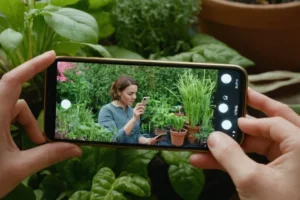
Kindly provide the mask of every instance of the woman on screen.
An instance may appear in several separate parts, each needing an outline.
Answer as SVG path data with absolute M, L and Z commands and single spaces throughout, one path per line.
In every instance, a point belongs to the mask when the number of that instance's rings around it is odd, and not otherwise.
M 154 138 L 146 138 L 140 134 L 140 116 L 144 113 L 145 107 L 142 103 L 137 103 L 133 109 L 131 106 L 136 100 L 136 95 L 138 91 L 138 85 L 135 79 L 131 77 L 127 76 L 120 76 L 112 85 L 110 90 L 110 94 L 112 98 L 112 102 L 105 105 L 101 108 L 99 113 L 98 120 L 99 124 L 113 131 L 115 130 L 115 136 L 113 141 L 120 143 L 130 143 L 137 144 L 135 143 L 144 144 L 154 144 L 157 140 Z

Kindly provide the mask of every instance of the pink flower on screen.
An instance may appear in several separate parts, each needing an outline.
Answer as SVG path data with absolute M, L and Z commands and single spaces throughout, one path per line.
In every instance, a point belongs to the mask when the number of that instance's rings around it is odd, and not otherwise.
M 69 62 L 58 62 L 57 67 L 58 73 L 57 80 L 61 82 L 63 82 L 67 80 L 67 79 L 64 74 L 65 70 L 71 69 L 73 67 L 73 63 Z

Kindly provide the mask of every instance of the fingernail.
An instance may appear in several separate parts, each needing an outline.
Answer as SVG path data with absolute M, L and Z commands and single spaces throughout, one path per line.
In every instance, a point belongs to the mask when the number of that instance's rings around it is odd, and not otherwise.
M 51 51 L 48 51 L 42 54 L 45 55 L 55 54 L 55 51 L 53 50 L 49 50 Z
M 210 134 L 208 138 L 208 147 L 211 149 L 215 148 L 218 144 L 220 140 L 220 136 L 219 134 L 221 133 L 217 132 L 214 132 Z

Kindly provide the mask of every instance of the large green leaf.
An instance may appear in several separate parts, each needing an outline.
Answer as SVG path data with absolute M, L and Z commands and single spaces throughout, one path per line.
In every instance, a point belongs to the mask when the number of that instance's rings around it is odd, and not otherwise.
M 0 13 L 2 12 L 7 18 L 12 28 L 16 30 L 21 31 L 24 29 L 24 15 L 25 7 L 23 1 L 17 0 L 0 0 Z
M 102 56 L 105 57 L 109 57 L 107 58 L 111 57 L 110 53 L 101 45 L 95 44 L 85 43 L 81 43 L 81 44 L 89 47 L 98 53 Z
M 254 63 L 250 60 L 242 56 L 236 51 L 232 49 L 225 45 L 219 44 L 206 44 L 202 45 L 199 45 L 190 50 L 195 53 L 199 54 L 205 58 L 207 62 L 221 63 L 228 64 L 233 64 L 241 66 L 246 67 L 254 65 Z
M 191 42 L 193 47 L 200 46 L 198 45 L 210 44 L 214 44 L 225 45 L 225 44 L 211 36 L 201 33 L 202 34 L 197 34 L 192 37 Z
M 90 192 L 86 191 L 78 191 L 74 193 L 69 199 L 70 200 L 90 200 Z
M 85 12 L 76 9 L 70 8 L 57 8 L 55 9 L 51 7 L 47 8 L 49 9 L 45 9 L 42 14 L 44 15 L 46 23 L 52 28 L 60 35 L 64 37 L 77 42 L 90 43 L 97 43 L 98 39 L 98 26 L 96 21 L 94 17 Z
M 63 55 L 67 55 L 72 56 L 76 55 L 81 48 L 86 47 L 90 48 L 91 49 L 96 52 L 97 52 L 98 56 L 107 57 L 111 57 L 110 53 L 102 46 L 97 44 L 82 43 L 78 42 L 70 41 L 60 41 L 53 43 L 52 48 L 54 50 L 55 50 L 57 54 Z
M 96 20 L 98 24 L 99 30 L 99 37 L 100 39 L 105 38 L 111 35 L 115 32 L 115 28 L 112 21 L 112 14 L 110 12 L 102 11 L 97 11 L 99 12 L 94 12 L 90 13 Z
M 239 53 L 222 43 L 210 43 L 208 44 L 202 44 L 193 48 L 190 51 L 181 53 L 173 56 L 169 56 L 160 58 L 158 60 L 174 61 L 193 62 L 215 63 L 228 64 L 233 64 L 245 67 L 253 66 L 254 64 L 252 61 L 240 55 Z
M 15 52 L 18 48 L 22 42 L 23 40 L 23 35 L 20 33 L 15 31 L 15 30 L 9 28 L 5 30 L 0 34 L 0 43 L 3 49 L 8 52 L 11 53 Z
M 136 53 L 123 48 L 121 48 L 117 46 L 106 46 L 105 48 L 107 49 L 114 59 L 115 58 L 132 59 L 136 59 L 143 60 L 144 58 L 140 55 Z
M 148 172 L 147 167 L 149 163 L 158 152 L 159 151 L 153 150 L 145 150 L 125 149 L 121 149 L 119 150 L 118 151 L 119 155 L 118 156 L 118 161 L 117 170 L 119 173 L 125 171 L 138 174 L 144 177 L 148 177 Z
M 137 175 L 128 173 L 124 173 L 116 179 L 115 175 L 111 169 L 107 168 L 101 168 L 98 172 L 94 177 L 92 187 L 91 200 L 101 199 L 106 200 L 111 199 L 122 200 L 126 200 L 123 194 L 126 193 L 131 193 L 137 196 L 143 197 L 150 196 L 150 186 L 147 180 Z
M 168 170 L 169 178 L 172 185 L 175 190 L 183 199 L 188 200 L 196 200 L 201 192 L 204 186 L 205 181 L 204 176 L 202 170 L 194 167 L 189 164 L 189 158 L 191 154 L 190 152 L 174 152 L 162 151 L 162 155 L 165 160 L 170 166 Z
M 58 6 L 64 7 L 65 6 L 72 5 L 77 3 L 81 0 L 51 0 L 51 4 Z
M 89 9 L 94 10 L 94 9 L 98 9 L 111 3 L 112 2 L 114 1 L 112 0 L 88 0 L 89 4 Z

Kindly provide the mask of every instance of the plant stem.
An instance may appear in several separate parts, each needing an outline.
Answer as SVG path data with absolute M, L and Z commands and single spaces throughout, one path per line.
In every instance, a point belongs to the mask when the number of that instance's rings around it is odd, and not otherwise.
M 32 41 L 32 19 L 30 19 L 28 30 L 28 60 L 32 59 L 33 57 L 33 53 L 32 48 L 33 50 Z
M 17 56 L 20 62 L 20 63 L 24 63 L 25 61 L 25 60 L 20 51 L 20 49 L 18 49 L 16 53 L 17 53 Z

